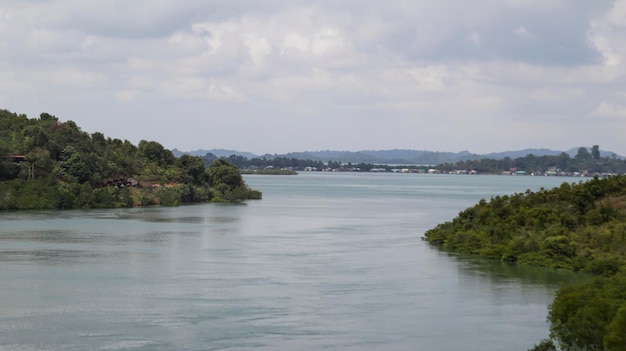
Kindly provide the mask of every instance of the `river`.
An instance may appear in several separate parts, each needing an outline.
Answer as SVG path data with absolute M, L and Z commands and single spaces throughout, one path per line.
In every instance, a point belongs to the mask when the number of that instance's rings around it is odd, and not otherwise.
M 579 178 L 362 173 L 304 173 L 294 176 L 245 176 L 248 185 L 263 192 L 264 200 L 235 204 L 211 204 L 106 210 L 0 212 L 0 350 L 478 350 L 526 350 L 548 335 L 547 308 L 559 283 L 581 280 L 581 276 L 536 268 L 518 267 L 479 258 L 443 253 L 421 240 L 424 231 L 454 217 L 461 210 L 491 196 L 558 186 L 562 181 L 579 182 Z

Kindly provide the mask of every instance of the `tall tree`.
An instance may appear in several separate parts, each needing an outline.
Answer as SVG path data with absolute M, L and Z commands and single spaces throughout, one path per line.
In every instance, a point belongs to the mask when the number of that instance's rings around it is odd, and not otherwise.
M 592 156 L 587 149 L 588 148 L 582 147 L 580 147 L 577 152 L 577 154 L 575 158 L 577 161 L 582 162 L 588 160 L 592 158 Z
M 148 160 L 156 163 L 160 166 L 165 166 L 173 164 L 175 162 L 175 158 L 173 154 L 170 150 L 166 149 L 159 143 L 155 141 L 149 141 L 141 140 L 139 143 L 138 148 Z
M 203 185 L 206 179 L 205 175 L 206 175 L 204 164 L 200 157 L 184 154 L 176 161 L 181 171 L 181 181 L 187 183 L 191 183 L 197 185 Z
M 215 160 L 208 168 L 207 171 L 208 172 L 210 185 L 213 187 L 218 187 L 222 184 L 226 185 L 229 189 L 233 189 L 237 187 L 243 186 L 245 184 L 240 172 L 239 172 L 238 168 L 228 161 L 224 159 Z
M 592 148 L 591 154 L 593 159 L 598 160 L 600 159 L 600 153 L 599 146 L 597 145 L 593 145 Z

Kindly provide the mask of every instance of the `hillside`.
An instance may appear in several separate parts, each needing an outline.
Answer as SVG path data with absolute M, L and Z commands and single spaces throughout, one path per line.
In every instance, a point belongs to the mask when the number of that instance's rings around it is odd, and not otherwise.
M 219 201 L 236 201 L 261 197 L 261 193 L 249 189 L 235 166 L 223 160 L 216 160 L 207 169 L 201 158 L 187 155 L 178 158 L 156 141 L 141 141 L 136 146 L 126 140 L 113 139 L 97 132 L 90 134 L 83 131 L 72 121 L 63 122 L 53 115 L 42 113 L 39 119 L 33 119 L 4 110 L 0 110 L 0 210 L 13 209 L 49 209 L 125 207 L 160 204 L 173 205 L 190 202 Z
M 583 183 L 563 184 L 558 188 L 491 198 L 461 212 L 451 221 L 441 224 L 425 233 L 425 238 L 429 243 L 450 251 L 469 253 L 513 263 L 572 270 L 588 273 L 598 277 L 581 286 L 566 286 L 560 289 L 551 307 L 549 316 L 553 340 L 548 340 L 537 346 L 537 350 L 557 350 L 546 346 L 558 343 L 564 349 L 623 350 L 615 345 L 626 346 L 626 266 L 626 176 L 614 176 L 603 179 L 595 178 Z

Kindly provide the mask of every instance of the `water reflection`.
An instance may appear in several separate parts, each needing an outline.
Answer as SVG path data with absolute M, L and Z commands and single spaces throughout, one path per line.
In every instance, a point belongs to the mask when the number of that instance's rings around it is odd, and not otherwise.
M 468 255 L 448 253 L 446 254 L 455 258 L 458 262 L 457 267 L 462 274 L 473 279 L 488 279 L 493 285 L 506 284 L 513 281 L 525 284 L 534 284 L 548 287 L 554 290 L 564 283 L 583 283 L 592 277 L 587 274 L 563 270 L 557 270 L 548 268 L 527 266 L 508 263 L 497 260 L 486 259 L 472 255 Z
M 94 236 L 83 233 L 79 233 L 70 231 L 56 230 L 38 230 L 36 231 L 22 231 L 6 233 L 0 236 L 0 242 L 4 241 L 9 242 L 13 241 L 20 242 L 29 242 L 34 241 L 38 242 L 61 243 L 78 243 L 93 242 Z
M 0 251 L 0 261 L 5 262 L 39 263 L 54 264 L 73 264 L 90 260 L 97 260 L 102 258 L 104 254 L 93 251 L 69 250 L 32 250 L 30 251 Z
M 147 217 L 141 216 L 143 217 L 136 217 L 134 218 L 130 217 L 121 219 L 137 219 L 148 222 L 165 223 L 204 223 L 206 218 L 198 216 L 176 217 Z
M 209 218 L 210 222 L 215 223 L 230 223 L 235 222 L 239 220 L 239 218 L 227 216 L 210 216 Z

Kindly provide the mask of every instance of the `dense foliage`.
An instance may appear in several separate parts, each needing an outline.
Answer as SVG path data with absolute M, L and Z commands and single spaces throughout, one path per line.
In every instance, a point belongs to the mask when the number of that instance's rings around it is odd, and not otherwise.
M 559 290 L 551 306 L 548 318 L 551 323 L 551 340 L 543 340 L 534 350 L 556 350 L 556 344 L 565 350 L 626 350 L 626 176 L 614 176 L 603 179 L 594 178 L 586 182 L 572 184 L 564 183 L 559 187 L 551 190 L 529 191 L 509 196 L 497 196 L 488 201 L 482 200 L 474 206 L 462 211 L 452 221 L 441 224 L 425 233 L 427 241 L 446 249 L 475 254 L 510 262 L 587 272 L 597 276 L 589 282 L 578 286 L 565 286 Z
M 563 183 L 559 188 L 494 197 L 489 201 L 481 200 L 478 204 L 463 211 L 454 219 L 426 232 L 425 237 L 430 242 L 451 250 L 476 254 L 512 262 L 585 271 L 602 274 L 606 271 L 614 271 L 623 264 L 626 245 L 626 176 L 615 176 L 602 179 L 596 178 L 577 184 Z
M 207 169 L 201 158 L 186 155 L 176 158 L 173 153 L 157 142 L 141 140 L 137 146 L 126 140 L 106 138 L 102 133 L 89 134 L 83 131 L 72 121 L 61 122 L 57 117 L 43 112 L 38 119 L 33 119 L 4 110 L 0 110 L 0 209 L 57 209 L 101 207 L 105 208 L 160 204 L 173 205 L 189 202 L 220 201 L 235 201 L 262 197 L 259 192 L 250 190 L 243 181 L 237 167 L 223 160 L 217 161 Z M 230 171 L 230 177 L 222 179 L 213 175 L 218 168 L 222 174 Z

